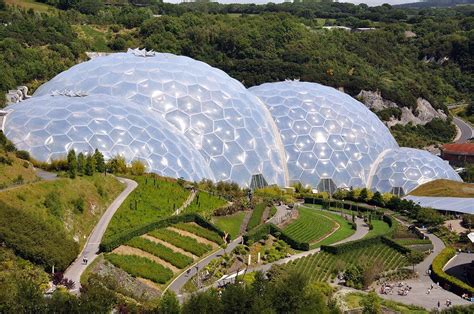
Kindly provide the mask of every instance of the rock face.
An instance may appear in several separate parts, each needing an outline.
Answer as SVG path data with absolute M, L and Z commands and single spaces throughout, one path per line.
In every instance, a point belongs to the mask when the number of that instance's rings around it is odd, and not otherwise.
M 422 98 L 418 98 L 416 104 L 416 108 L 413 112 L 409 107 L 400 107 L 394 102 L 384 99 L 379 91 L 368 91 L 362 90 L 357 96 L 357 98 L 373 111 L 376 112 L 389 108 L 400 108 L 401 112 L 401 116 L 399 120 L 392 116 L 389 121 L 385 121 L 388 127 L 391 127 L 398 124 L 407 125 L 405 124 L 411 123 L 414 125 L 424 125 L 435 118 L 439 118 L 443 120 L 447 120 L 447 116 L 441 109 L 435 110 L 428 101 Z

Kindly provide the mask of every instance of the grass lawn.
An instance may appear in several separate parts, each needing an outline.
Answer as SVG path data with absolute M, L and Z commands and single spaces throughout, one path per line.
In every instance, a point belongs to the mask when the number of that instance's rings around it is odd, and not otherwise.
M 381 220 L 375 220 L 373 219 L 372 221 L 373 229 L 369 231 L 367 235 L 363 238 L 377 237 L 375 236 L 385 235 L 390 232 L 390 227 L 388 224 Z
M 262 223 L 262 217 L 266 207 L 266 202 L 261 202 L 263 203 L 258 203 L 253 210 L 249 221 L 247 226 L 247 230 L 250 230 L 258 226 Z
M 57 228 L 65 230 L 68 235 L 78 241 L 81 247 L 107 207 L 125 187 L 112 176 L 104 176 L 98 173 L 92 177 L 85 176 L 72 179 L 66 178 L 62 178 L 52 181 L 41 181 L 18 187 L 14 189 L 0 192 L 0 199 L 7 205 L 32 214 L 43 221 L 53 225 Z M 82 199 L 82 209 L 78 208 L 77 201 Z
M 389 300 L 381 299 L 380 300 L 382 305 L 397 312 L 404 314 L 406 313 L 423 314 L 430 312 L 418 306 L 412 305 L 408 305 Z M 362 293 L 351 293 L 346 295 L 344 300 L 347 305 L 349 309 L 353 309 L 361 307 L 361 302 L 364 296 Z
M 161 219 L 172 214 L 178 208 L 182 205 L 189 195 L 189 192 L 182 187 L 174 180 L 151 175 L 145 175 L 136 177 L 129 177 L 138 183 L 138 187 L 131 193 L 116 212 L 109 225 L 104 236 L 104 239 L 133 228 L 139 227 Z
M 287 226 L 283 229 L 286 233 L 295 239 L 302 242 L 311 242 L 316 241 L 320 239 L 331 232 L 338 227 L 334 219 L 325 215 L 321 214 L 318 210 L 301 207 L 299 210 L 299 217 L 293 222 Z
M 234 239 L 238 236 L 240 229 L 240 227 L 242 223 L 245 216 L 245 212 L 241 211 L 240 211 L 232 215 L 213 217 L 212 222 L 218 227 L 222 230 L 230 234 L 231 238 Z
M 52 11 L 56 12 L 58 10 L 56 8 L 47 4 L 36 2 L 38 1 L 30 0 L 5 0 L 6 4 L 8 5 L 17 6 L 24 9 L 33 9 L 33 10 L 41 13 L 45 13 L 49 11 L 54 12 Z
M 474 184 L 470 183 L 459 182 L 442 179 L 438 179 L 424 184 L 420 186 L 408 194 L 416 196 L 434 196 L 457 197 L 463 197 L 470 198 L 474 197 Z
M 193 212 L 198 213 L 205 217 L 210 219 L 215 210 L 226 205 L 227 205 L 227 201 L 217 196 L 214 196 L 206 192 L 199 191 L 192 203 L 184 209 L 183 213 L 188 213 Z
M 329 245 L 340 241 L 350 236 L 356 232 L 352 228 L 351 223 L 346 220 L 338 214 L 332 212 L 321 210 L 322 207 L 319 205 L 310 205 L 310 208 L 319 209 L 318 213 L 336 221 L 340 226 L 338 230 L 323 240 L 316 243 L 311 244 L 310 247 L 312 249 L 319 247 L 322 245 Z

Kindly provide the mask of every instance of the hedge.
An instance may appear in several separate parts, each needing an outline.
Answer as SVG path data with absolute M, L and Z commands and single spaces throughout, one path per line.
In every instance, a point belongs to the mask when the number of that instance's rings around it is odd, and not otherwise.
M 224 232 L 198 214 L 194 213 L 190 213 L 174 216 L 173 216 L 156 221 L 144 226 L 142 226 L 129 230 L 123 232 L 114 236 L 103 240 L 99 248 L 101 252 L 109 252 L 135 237 L 143 235 L 156 229 L 165 228 L 169 226 L 174 225 L 178 223 L 183 223 L 194 222 L 199 225 L 203 227 L 211 230 L 217 233 L 221 236 L 224 237 Z
M 450 259 L 456 254 L 456 250 L 451 247 L 445 247 L 435 258 L 431 266 L 431 276 L 434 282 L 438 282 L 447 290 L 451 291 L 456 294 L 461 295 L 466 293 L 470 296 L 474 296 L 474 288 L 460 280 L 456 278 L 445 273 L 443 269 Z
M 353 241 L 338 245 L 334 246 L 327 246 L 325 245 L 321 246 L 321 250 L 337 255 L 339 255 L 358 249 L 371 245 L 379 243 L 383 243 L 389 246 L 403 254 L 407 254 L 411 250 L 403 246 L 384 236 L 376 236 L 378 237 L 369 238 Z
M 246 244 L 251 240 L 255 242 L 259 241 L 267 235 L 270 234 L 284 241 L 290 245 L 293 249 L 307 251 L 310 249 L 309 243 L 297 241 L 275 225 L 271 223 L 266 223 L 268 224 L 263 224 L 253 229 L 244 236 L 244 240 Z
M 308 196 L 304 196 L 304 204 L 314 204 L 323 206 L 327 206 L 331 204 L 333 207 L 336 203 L 338 207 L 342 207 L 345 209 L 349 210 L 367 212 L 367 211 L 374 212 L 376 207 L 369 205 L 357 203 L 350 201 L 343 201 L 334 199 L 330 200 L 314 197 Z M 383 215 L 383 212 L 380 207 L 377 207 L 376 214 Z

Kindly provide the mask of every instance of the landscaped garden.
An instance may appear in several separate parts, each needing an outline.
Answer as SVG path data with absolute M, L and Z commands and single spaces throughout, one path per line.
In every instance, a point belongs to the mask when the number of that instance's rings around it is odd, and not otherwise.
M 229 215 L 225 216 L 215 216 L 212 220 L 214 224 L 222 230 L 230 234 L 231 238 L 234 239 L 239 235 L 240 229 L 244 218 L 246 213 L 242 211 Z
M 249 222 L 247 226 L 247 230 L 250 230 L 256 227 L 262 223 L 263 223 L 262 218 L 265 210 L 267 206 L 267 202 L 260 202 L 255 205 L 255 207 L 252 212 Z
M 283 229 L 288 235 L 299 241 L 304 242 L 312 243 L 316 242 L 329 234 L 333 231 L 339 229 L 339 224 L 334 219 L 322 214 L 316 210 L 303 207 L 298 209 L 299 215 L 297 219 Z
M 204 217 L 209 218 L 211 217 L 215 210 L 228 204 L 226 200 L 223 199 L 218 196 L 212 195 L 209 192 L 199 191 L 191 204 L 184 209 L 183 213 L 192 213 L 190 212 L 198 213 Z

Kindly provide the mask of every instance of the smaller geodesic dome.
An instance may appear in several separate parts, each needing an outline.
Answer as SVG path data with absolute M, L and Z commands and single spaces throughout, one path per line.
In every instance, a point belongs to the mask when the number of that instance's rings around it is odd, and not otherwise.
M 286 155 L 289 177 L 291 182 L 297 182 L 314 187 L 321 191 L 334 192 L 335 188 L 366 187 L 367 179 L 372 164 L 380 153 L 387 149 L 399 147 L 387 128 L 377 117 L 361 103 L 350 96 L 333 88 L 315 83 L 288 80 L 283 82 L 267 83 L 248 89 L 263 101 L 272 115 L 281 136 Z
M 388 150 L 382 153 L 374 164 L 369 183 L 369 187 L 373 190 L 381 192 L 389 192 L 401 196 L 407 194 L 422 184 L 438 179 L 446 179 L 456 181 L 463 181 L 460 177 L 448 163 L 440 158 L 426 151 L 410 148 L 401 148 Z
M 87 95 L 79 93 L 65 92 L 36 97 L 8 106 L 13 111 L 7 115 L 5 126 L 5 135 L 14 143 L 18 149 L 30 152 L 33 158 L 42 161 L 49 161 L 53 159 L 64 158 L 70 149 L 74 149 L 77 153 L 81 152 L 88 153 L 97 148 L 104 154 L 105 158 L 109 158 L 119 155 L 123 156 L 128 163 L 136 159 L 144 162 L 148 171 L 154 172 L 160 175 L 197 181 L 204 178 L 213 179 L 211 171 L 207 164 L 199 153 L 183 135 L 173 131 L 173 127 L 158 115 L 129 101 L 107 95 Z

